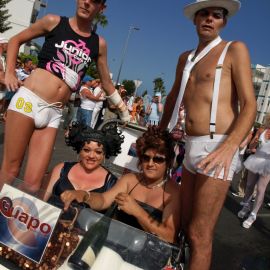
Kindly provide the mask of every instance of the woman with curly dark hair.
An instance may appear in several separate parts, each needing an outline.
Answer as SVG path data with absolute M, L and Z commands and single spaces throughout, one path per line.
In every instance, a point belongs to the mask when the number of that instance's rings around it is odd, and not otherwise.
M 121 150 L 121 145 L 124 140 L 124 138 L 118 130 L 115 124 L 112 124 L 101 130 L 95 130 L 88 126 L 77 123 L 73 123 L 69 130 L 68 136 L 66 138 L 66 144 L 74 149 L 78 154 L 79 161 L 73 162 L 63 162 L 55 166 L 53 170 L 48 184 L 47 193 L 45 200 L 52 194 L 52 196 L 49 201 L 53 203 L 65 190 L 82 190 L 86 192 L 92 191 L 99 192 L 104 192 L 111 188 L 116 182 L 117 178 L 101 165 L 104 159 L 112 156 L 116 156 Z
M 136 148 L 139 161 L 138 166 L 140 173 L 130 173 L 123 176 L 119 179 L 114 187 L 104 193 L 88 192 L 80 190 L 74 191 L 66 191 L 60 196 L 65 205 L 66 210 L 70 203 L 74 200 L 87 203 L 92 209 L 100 211 L 106 209 L 115 201 L 118 205 L 117 219 L 138 228 L 154 234 L 169 242 L 176 242 L 180 224 L 180 186 L 170 179 L 169 173 L 174 157 L 173 144 L 173 140 L 167 131 L 161 131 L 157 126 L 151 126 L 136 142 Z

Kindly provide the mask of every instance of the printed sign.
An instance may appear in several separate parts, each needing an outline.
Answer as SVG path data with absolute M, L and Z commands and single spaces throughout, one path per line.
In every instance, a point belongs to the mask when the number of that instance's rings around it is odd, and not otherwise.
M 124 142 L 121 146 L 121 153 L 116 156 L 117 157 L 113 157 L 109 160 L 114 164 L 117 165 L 123 168 L 129 169 L 129 170 L 134 172 L 138 172 L 137 163 L 138 163 L 138 159 L 136 153 L 136 141 L 139 135 L 140 135 L 138 131 L 134 130 L 123 130 L 121 135 L 124 135 Z
M 0 193 L 0 242 L 6 246 L 26 257 L 38 263 L 41 261 L 44 252 L 56 224 L 61 213 L 61 209 L 55 207 L 17 189 L 5 183 Z

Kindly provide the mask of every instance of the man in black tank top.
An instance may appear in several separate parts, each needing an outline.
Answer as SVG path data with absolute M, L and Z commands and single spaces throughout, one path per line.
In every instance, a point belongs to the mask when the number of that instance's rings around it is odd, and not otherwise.
M 7 55 L 7 67 L 5 77 L 5 83 L 8 90 L 16 92 L 12 99 L 7 114 L 7 123 L 5 131 L 4 152 L 1 171 L 12 177 L 18 177 L 25 152 L 28 147 L 28 158 L 24 176 L 26 187 L 34 191 L 39 189 L 50 160 L 57 131 L 62 114 L 62 109 L 68 100 L 72 92 L 77 89 L 90 63 L 95 60 L 104 91 L 108 96 L 108 100 L 119 109 L 122 120 L 129 121 L 129 113 L 121 98 L 112 83 L 107 65 L 107 45 L 105 40 L 92 31 L 93 19 L 100 13 L 104 12 L 106 0 L 77 0 L 76 14 L 71 18 L 67 18 L 49 14 L 40 19 L 23 31 L 10 39 Z M 45 35 L 45 41 L 39 56 L 38 68 L 25 80 L 22 87 L 18 89 L 22 84 L 15 75 L 15 65 L 20 45 L 35 38 Z

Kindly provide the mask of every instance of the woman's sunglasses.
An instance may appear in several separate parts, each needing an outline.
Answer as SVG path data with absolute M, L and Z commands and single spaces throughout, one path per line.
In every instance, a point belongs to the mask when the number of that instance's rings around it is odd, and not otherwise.
M 143 154 L 142 157 L 142 162 L 149 162 L 151 159 L 154 163 L 159 164 L 161 164 L 165 162 L 166 160 L 166 158 L 164 157 L 158 156 L 150 157 L 149 155 Z

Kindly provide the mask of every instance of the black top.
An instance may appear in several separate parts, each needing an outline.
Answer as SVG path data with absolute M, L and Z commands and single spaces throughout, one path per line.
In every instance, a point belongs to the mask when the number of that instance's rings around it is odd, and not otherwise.
M 60 200 L 60 196 L 64 191 L 69 190 L 75 190 L 74 186 L 73 185 L 69 179 L 68 176 L 70 170 L 74 165 L 78 163 L 79 162 L 64 162 L 64 165 L 60 173 L 60 177 L 56 182 L 53 187 L 52 194 L 53 195 L 49 200 L 50 203 L 55 204 L 59 203 L 60 201 L 60 205 L 62 205 L 62 201 Z M 91 191 L 91 192 L 95 192 L 102 193 L 108 190 L 116 183 L 117 179 L 117 177 L 108 171 L 107 175 L 106 176 L 104 185 L 102 187 L 92 190 Z M 83 204 L 84 207 L 87 204 Z
M 76 91 L 80 85 L 81 80 L 84 76 L 87 69 L 92 61 L 96 61 L 99 54 L 99 36 L 93 32 L 91 33 L 90 37 L 83 37 L 74 32 L 69 23 L 69 18 L 65 17 L 61 17 L 58 25 L 50 32 L 45 37 L 45 41 L 38 57 L 38 67 L 47 70 L 61 79 L 63 79 L 72 91 Z
M 124 212 L 124 211 L 121 210 L 116 212 L 115 218 L 120 221 L 133 227 L 143 230 L 143 229 L 135 217 Z M 150 217 L 159 222 L 162 222 L 163 211 L 159 209 L 153 207 L 145 203 L 138 201 L 136 202 L 148 213 Z M 162 199 L 163 209 L 164 209 L 165 204 L 164 200 L 164 196 L 165 186 L 164 186 Z M 139 182 L 130 190 L 129 194 L 131 194 L 134 189 L 135 189 L 140 182 Z

